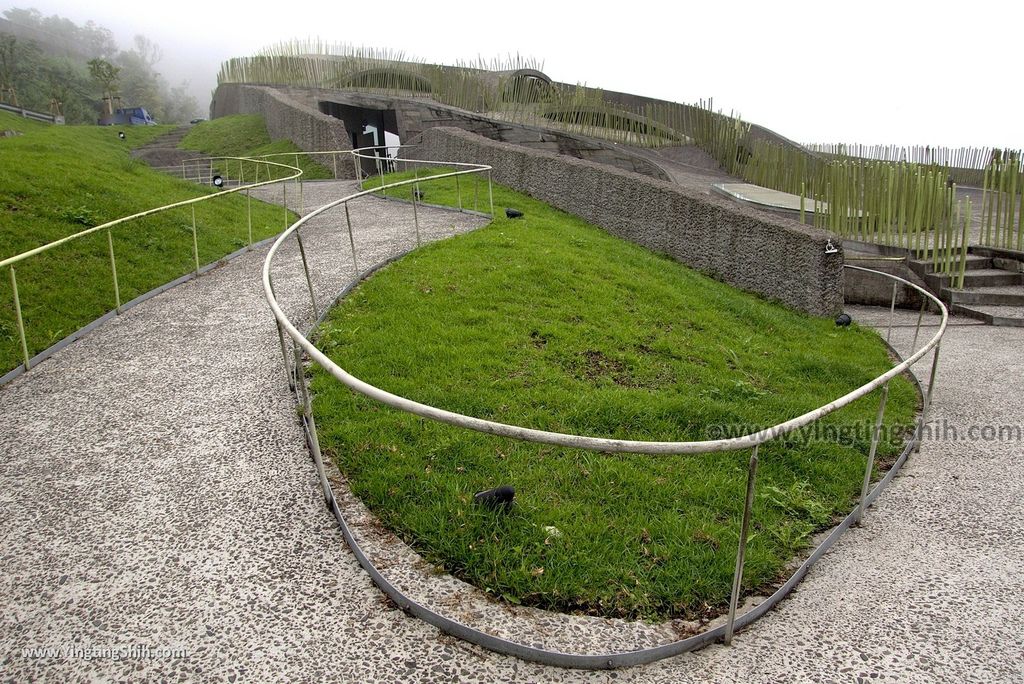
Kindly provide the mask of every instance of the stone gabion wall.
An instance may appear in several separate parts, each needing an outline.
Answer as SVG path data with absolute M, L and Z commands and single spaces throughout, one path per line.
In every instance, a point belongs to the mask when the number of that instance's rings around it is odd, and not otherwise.
M 775 217 L 722 198 L 600 164 L 494 141 L 456 128 L 433 128 L 426 130 L 414 157 L 491 165 L 495 181 L 525 193 L 604 228 L 611 233 L 675 259 L 734 286 L 815 315 L 833 316 L 843 309 L 843 257 L 840 241 L 827 233 L 782 217 Z M 826 255 L 826 244 L 830 239 L 839 252 Z
M 290 139 L 301 149 L 306 151 L 351 150 L 350 136 L 342 121 L 290 99 L 271 87 L 230 84 L 222 84 L 217 89 L 211 108 L 211 118 L 236 114 L 260 114 L 264 116 L 268 133 L 273 140 Z M 338 178 L 354 178 L 354 168 L 350 158 L 338 158 Z M 320 159 L 327 167 L 332 164 Z

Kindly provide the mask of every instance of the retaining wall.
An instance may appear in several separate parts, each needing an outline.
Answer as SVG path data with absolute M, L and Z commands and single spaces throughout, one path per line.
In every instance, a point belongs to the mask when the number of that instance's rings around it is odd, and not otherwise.
M 598 225 L 616 235 L 673 258 L 732 285 L 816 315 L 831 316 L 841 311 L 843 303 L 843 256 L 841 248 L 834 254 L 824 253 L 830 234 L 782 217 L 777 218 L 712 195 L 601 164 L 494 141 L 455 128 L 431 128 L 423 132 L 422 143 L 410 156 L 492 165 L 494 180 Z M 839 239 L 831 240 L 839 248 Z
M 347 132 L 343 135 L 343 144 L 336 146 L 307 147 L 311 142 L 301 139 L 304 126 L 323 124 L 321 117 L 341 124 L 340 120 L 322 113 L 319 103 L 328 102 L 376 110 L 393 110 L 396 114 L 399 135 L 405 144 L 415 141 L 423 131 L 433 127 L 455 127 L 474 132 L 491 139 L 596 161 L 665 180 L 670 178 L 660 166 L 623 146 L 563 131 L 502 121 L 477 113 L 440 104 L 425 98 L 400 97 L 343 90 L 288 86 L 255 86 L 239 84 L 222 84 L 216 91 L 211 109 L 211 118 L 241 113 L 256 113 L 264 115 L 272 138 L 292 138 L 303 150 L 351 149 L 351 139 Z
M 211 105 L 211 118 L 237 114 L 260 114 L 264 116 L 268 133 L 272 140 L 289 139 L 306 152 L 352 149 L 349 133 L 341 120 L 327 115 L 300 102 L 296 102 L 272 87 L 235 84 L 223 84 L 218 87 Z M 338 173 L 339 178 L 355 178 L 352 163 L 339 164 Z

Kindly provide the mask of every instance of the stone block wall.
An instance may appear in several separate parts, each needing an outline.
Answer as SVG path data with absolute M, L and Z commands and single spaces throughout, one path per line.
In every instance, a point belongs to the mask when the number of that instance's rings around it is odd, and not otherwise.
M 815 315 L 832 316 L 841 311 L 843 303 L 843 256 L 841 247 L 837 253 L 825 254 L 830 234 L 786 218 L 772 216 L 715 196 L 601 164 L 491 140 L 456 128 L 431 128 L 425 131 L 415 157 L 491 165 L 494 181 L 523 192 L 604 228 L 613 234 L 673 258 L 729 284 Z

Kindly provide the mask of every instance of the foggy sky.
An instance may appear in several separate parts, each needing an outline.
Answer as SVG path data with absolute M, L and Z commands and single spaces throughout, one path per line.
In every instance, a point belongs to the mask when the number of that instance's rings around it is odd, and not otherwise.
M 81 24 L 90 19 L 112 30 L 123 50 L 131 47 L 133 34 L 143 33 L 164 48 L 164 58 L 156 67 L 172 85 L 186 78 L 205 110 L 220 63 L 229 57 L 248 55 L 269 44 L 293 38 L 318 37 L 326 41 L 403 50 L 409 56 L 439 63 L 522 54 L 543 60 L 545 72 L 555 80 L 685 102 L 713 97 L 716 108 L 732 111 L 796 141 L 988 146 L 1022 148 L 1020 58 L 1013 38 L 1024 12 L 1018 4 L 988 0 L 953 6 L 932 2 L 813 2 L 617 3 L 613 12 L 590 2 L 573 7 L 569 3 L 522 1 L 505 4 L 478 2 L 415 3 L 404 0 L 388 3 L 249 2 L 178 0 L 173 3 L 125 3 L 106 0 L 0 2 L 0 9 L 34 7 L 45 15 L 58 14 Z M 393 13 L 376 25 L 383 7 Z

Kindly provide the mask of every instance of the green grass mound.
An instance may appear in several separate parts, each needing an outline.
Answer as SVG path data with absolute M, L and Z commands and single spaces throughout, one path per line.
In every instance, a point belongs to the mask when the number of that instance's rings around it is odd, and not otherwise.
M 159 173 L 129 156 L 130 150 L 171 129 L 167 126 L 145 127 L 50 126 L 0 112 L 0 130 L 15 130 L 23 135 L 0 138 L 0 259 L 5 259 L 91 227 L 145 210 L 215 191 Z M 17 280 L 30 355 L 39 352 L 115 307 L 114 294 L 106 232 L 102 231 L 16 264 Z M 127 301 L 194 269 L 191 210 L 186 207 L 118 226 L 112 230 L 122 301 Z M 201 264 L 210 263 L 248 244 L 246 197 L 234 195 L 195 206 Z M 0 274 L 0 375 L 22 363 L 8 268 Z M 256 241 L 281 231 L 285 224 L 284 210 L 252 200 L 253 237 Z M 117 137 L 118 129 L 126 131 L 126 141 Z
M 179 145 L 181 149 L 193 150 L 210 156 L 256 157 L 264 155 L 284 153 L 297 153 L 298 157 L 292 156 L 271 157 L 269 161 L 295 166 L 296 160 L 303 171 L 303 180 L 309 180 L 333 178 L 333 171 L 322 164 L 330 157 L 319 157 L 314 161 L 290 140 L 284 139 L 272 141 L 267 131 L 264 117 L 260 115 L 232 115 L 200 123 L 193 127 Z M 217 170 L 223 177 L 235 179 L 242 173 L 247 181 L 255 179 L 257 171 L 255 164 L 244 164 L 240 171 L 237 163 L 224 163 Z M 343 161 L 351 165 L 351 160 L 346 156 Z M 259 169 L 261 176 L 265 173 L 265 169 Z M 283 171 L 275 171 L 277 178 Z
M 364 380 L 414 400 L 477 417 L 553 431 L 639 440 L 703 440 L 777 424 L 835 399 L 892 367 L 886 350 L 875 332 L 802 314 L 732 288 L 524 196 L 495 187 L 499 218 L 482 230 L 424 247 L 376 273 L 330 313 L 317 343 L 340 365 Z M 315 409 L 322 445 L 343 471 L 353 491 L 390 527 L 435 565 L 513 603 L 626 618 L 702 617 L 718 612 L 728 600 L 750 451 L 686 456 L 610 455 L 517 442 L 427 421 L 367 400 L 317 370 Z M 817 428 L 763 445 L 744 583 L 747 590 L 772 586 L 815 531 L 828 527 L 851 508 L 859 491 L 878 400 L 877 393 L 829 417 Z M 917 395 L 910 382 L 900 377 L 891 386 L 881 461 L 892 461 L 914 416 Z M 516 505 L 507 515 L 473 505 L 473 492 L 504 484 L 516 487 Z M 454 203 L 454 181 L 442 188 L 424 182 L 425 202 Z M 462 179 L 463 202 L 472 207 L 473 180 Z M 501 211 L 506 206 L 523 210 L 526 217 L 509 221 Z

